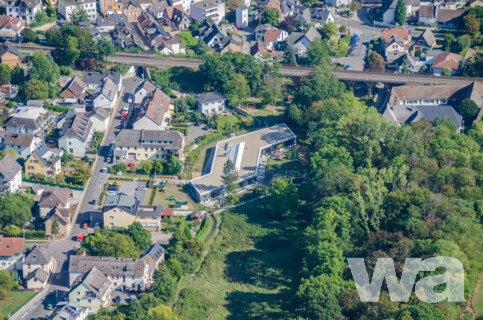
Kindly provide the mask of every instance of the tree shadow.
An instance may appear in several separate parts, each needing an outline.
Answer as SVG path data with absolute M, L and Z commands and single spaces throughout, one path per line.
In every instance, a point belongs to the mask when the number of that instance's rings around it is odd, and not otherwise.
M 230 314 L 227 317 L 228 320 L 257 319 L 283 319 L 287 318 L 287 312 L 283 311 L 288 308 L 287 304 L 290 299 L 287 292 L 275 294 L 271 293 L 259 293 L 235 291 L 228 294 L 226 299 L 227 303 L 225 306 Z

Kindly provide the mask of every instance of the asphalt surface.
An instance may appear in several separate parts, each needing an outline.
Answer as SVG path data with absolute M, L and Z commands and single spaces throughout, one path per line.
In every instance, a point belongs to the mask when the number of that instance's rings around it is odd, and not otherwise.
M 123 88 L 118 102 L 113 109 L 110 123 L 106 134 L 104 140 L 99 149 L 99 153 L 92 168 L 92 176 L 88 182 L 84 192 L 76 210 L 77 215 L 71 229 L 70 235 L 63 239 L 42 244 L 41 245 L 46 246 L 52 254 L 57 263 L 55 270 L 52 274 L 49 283 L 49 287 L 39 293 L 39 298 L 28 304 L 9 319 L 22 320 L 44 318 L 48 316 L 52 311 L 45 309 L 49 303 L 56 304 L 51 298 L 44 298 L 55 290 L 69 292 L 68 261 L 69 255 L 73 254 L 75 249 L 80 248 L 80 243 L 76 241 L 76 235 L 80 232 L 84 233 L 93 231 L 92 225 L 88 230 L 82 229 L 83 225 L 91 216 L 91 212 L 97 213 L 99 205 L 89 203 L 93 200 L 98 201 L 109 178 L 109 174 L 99 172 L 102 168 L 111 166 L 113 164 L 105 162 L 109 151 L 109 146 L 115 137 L 115 127 L 119 125 L 121 121 L 120 116 L 120 110 L 124 107 L 128 105 L 126 93 L 133 93 L 137 87 L 143 80 L 138 77 L 132 77 L 127 79 L 123 79 Z

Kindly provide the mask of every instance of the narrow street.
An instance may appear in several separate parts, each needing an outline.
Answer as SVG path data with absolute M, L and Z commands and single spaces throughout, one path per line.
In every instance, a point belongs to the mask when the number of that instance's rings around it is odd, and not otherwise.
M 57 263 L 56 268 L 49 280 L 49 287 L 40 292 L 38 296 L 27 304 L 10 318 L 14 320 L 22 320 L 42 318 L 46 317 L 52 312 L 46 308 L 52 302 L 50 298 L 44 299 L 55 290 L 69 292 L 69 278 L 68 269 L 69 255 L 73 254 L 75 249 L 80 248 L 80 243 L 75 240 L 78 233 L 89 231 L 81 228 L 85 221 L 89 219 L 91 212 L 98 212 L 98 202 L 109 177 L 109 173 L 100 173 L 100 170 L 105 167 L 110 167 L 111 164 L 105 162 L 109 151 L 109 145 L 114 141 L 116 127 L 120 125 L 121 121 L 120 116 L 120 110 L 129 105 L 127 98 L 129 94 L 133 93 L 142 81 L 140 77 L 131 77 L 123 80 L 123 86 L 118 101 L 112 110 L 110 123 L 92 168 L 92 176 L 88 182 L 82 195 L 73 218 L 73 224 L 69 235 L 62 239 L 42 244 L 42 246 L 46 246 L 52 254 Z M 91 200 L 96 200 L 96 204 L 91 204 Z

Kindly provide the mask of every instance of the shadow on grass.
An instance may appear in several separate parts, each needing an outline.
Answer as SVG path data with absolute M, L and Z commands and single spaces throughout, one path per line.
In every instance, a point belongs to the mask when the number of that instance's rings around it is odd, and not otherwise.
M 287 318 L 287 312 L 284 311 L 287 303 L 290 299 L 287 292 L 274 294 L 270 293 L 259 293 L 234 291 L 228 294 L 226 299 L 228 303 L 225 306 L 230 314 L 226 318 L 230 320 L 255 319 L 283 319 Z

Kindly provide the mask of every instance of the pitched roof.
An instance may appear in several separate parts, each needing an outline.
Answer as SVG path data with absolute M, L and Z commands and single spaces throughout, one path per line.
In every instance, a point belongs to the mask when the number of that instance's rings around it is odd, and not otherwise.
M 101 92 L 109 101 L 113 102 L 117 92 L 117 85 L 109 78 L 107 78 L 104 82 Z
M 77 303 L 71 301 L 67 303 L 63 306 L 63 307 L 56 310 L 49 318 L 49 320 L 77 320 L 82 319 L 81 316 L 82 314 L 87 313 L 87 309 L 88 308 L 79 306 Z M 59 304 L 56 306 L 59 306 L 60 302 Z
M 405 40 L 405 41 L 409 40 L 409 32 L 407 29 L 401 28 L 386 28 L 382 30 L 381 35 L 381 39 L 384 40 L 394 35 L 399 37 Z
M 89 119 L 88 115 L 81 113 L 74 113 L 66 116 L 65 121 L 60 132 L 61 136 L 75 136 L 79 137 L 83 141 L 87 141 L 87 140 L 92 128 L 92 123 Z
M 40 200 L 38 204 L 40 206 L 53 207 L 51 208 L 58 207 L 64 207 L 67 205 L 70 195 L 70 190 L 65 188 L 55 188 L 51 190 L 45 190 L 42 194 Z
M 98 116 L 103 119 L 106 119 L 110 117 L 110 111 L 108 109 L 104 108 L 95 108 L 90 115 L 90 117 L 97 115 Z
M 164 149 L 169 149 L 178 150 L 182 148 L 183 140 L 183 136 L 180 132 L 176 131 L 147 130 L 138 130 L 124 129 L 119 132 L 115 139 L 116 146 L 121 147 L 158 147 L 162 145 Z
M 22 20 L 15 17 L 11 17 L 6 15 L 0 15 L 0 29 L 4 27 L 13 29 L 14 31 L 19 32 L 25 25 Z
M 311 26 L 304 35 L 310 42 L 315 41 L 313 40 L 317 39 L 321 38 L 321 35 L 314 26 Z
M 145 116 L 151 120 L 158 125 L 161 125 L 163 121 L 165 113 L 168 112 L 171 99 L 167 94 L 157 88 L 152 94 L 146 96 L 141 107 L 138 112 L 135 122 Z
M 428 121 L 432 121 L 438 118 L 442 119 L 448 117 L 452 120 L 452 122 L 458 126 L 461 125 L 463 119 L 461 115 L 456 112 L 452 106 L 448 105 L 433 106 L 431 105 L 422 105 L 417 107 L 417 114 L 412 122 L 418 121 L 424 119 Z
M 61 96 L 65 97 L 81 99 L 84 99 L 84 93 L 87 87 L 87 85 L 79 77 L 75 76 L 74 76 L 62 91 Z
M 37 278 L 40 282 L 44 283 L 47 282 L 49 275 L 46 271 L 40 268 L 38 268 L 26 275 L 25 280 L 28 281 L 33 278 Z
M 425 30 L 420 36 L 417 40 L 416 42 L 420 42 L 418 41 L 424 42 L 429 46 L 431 47 L 435 45 L 436 41 L 436 39 L 434 35 L 430 29 L 428 28 L 425 29 Z
M 23 238 L 5 237 L 0 236 L 0 257 L 10 257 L 14 255 L 14 254 L 18 254 L 23 253 L 24 249 L 24 243 L 25 239 Z
M 12 115 L 5 125 L 6 128 L 11 127 L 18 128 L 22 128 L 34 130 L 38 129 L 40 127 L 39 123 L 36 122 L 35 119 L 18 117 L 13 117 Z
M 449 23 L 458 24 L 465 12 L 465 10 L 456 10 L 440 8 L 437 10 L 436 17 L 436 21 L 440 23 Z
M 25 264 L 49 264 L 52 260 L 52 256 L 48 250 L 43 247 L 37 245 L 27 254 L 26 255 L 24 261 Z
M 153 259 L 157 261 L 160 260 L 166 251 L 165 248 L 160 245 L 156 243 L 147 249 L 143 252 L 143 257 L 148 256 L 152 257 Z
M 199 94 L 195 96 L 196 100 L 200 103 L 206 103 L 218 101 L 223 100 L 223 101 L 227 99 L 221 94 L 215 91 L 213 92 L 206 92 Z
M 136 90 L 136 92 L 137 92 L 143 89 L 150 93 L 151 92 L 153 92 L 156 88 L 156 87 L 152 82 L 148 80 L 144 80 L 138 87 Z
M 267 30 L 264 35 L 264 39 L 265 43 L 269 43 L 275 41 L 278 39 L 282 32 L 282 30 L 275 28 L 271 28 Z
M 89 290 L 95 294 L 97 298 L 102 299 L 106 293 L 111 287 L 112 283 L 96 266 L 93 266 L 84 277 L 81 281 L 79 285 L 83 285 L 87 286 Z M 72 262 L 72 255 L 71 260 Z
M 26 7 L 30 9 L 32 9 L 41 4 L 41 0 L 19 0 L 19 2 L 25 4 Z
M 435 14 L 434 5 L 430 4 L 432 5 L 421 5 L 419 11 L 419 17 L 422 18 L 434 18 L 435 16 Z
M 121 82 L 121 74 L 118 72 L 86 72 L 85 74 L 84 72 L 83 82 L 88 85 L 95 85 L 102 86 L 103 83 L 106 77 L 112 80 L 116 85 L 116 86 L 120 84 Z
M 0 136 L 4 136 L 3 144 L 6 145 L 11 146 L 9 145 L 16 146 L 31 146 L 35 136 L 33 134 L 25 133 L 17 133 L 0 130 Z
M 69 273 L 85 273 L 89 271 L 94 267 L 95 267 L 105 275 L 110 275 L 143 276 L 146 264 L 144 260 L 131 258 L 104 257 L 88 256 L 79 256 L 71 255 L 69 265 Z
M 123 193 L 118 193 L 120 194 L 106 196 L 106 197 L 103 210 L 105 211 L 110 210 L 113 208 L 122 208 L 130 213 L 134 214 L 136 207 L 139 203 L 134 196 L 130 196 Z
M 254 45 L 252 47 L 249 54 L 254 55 L 258 53 L 264 54 L 268 52 L 267 51 L 260 41 L 256 41 Z
M 34 152 L 44 163 L 46 165 L 54 164 L 58 161 L 60 161 L 60 157 L 59 153 L 57 149 L 48 148 L 45 144 L 46 143 L 42 141 L 37 147 Z
M 6 154 L 0 162 L 0 174 L 4 177 L 9 181 L 15 177 L 17 173 L 21 171 L 22 167 L 21 166 L 14 158 L 7 154 Z
M 281 5 L 280 0 L 269 0 L 269 2 L 266 7 L 269 8 L 274 8 L 280 11 Z
M 433 64 L 433 68 L 443 68 L 458 69 L 459 65 L 459 63 L 462 59 L 461 55 L 449 52 L 444 52 L 446 53 L 439 54 L 435 59 Z

